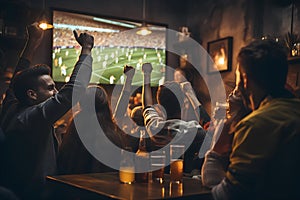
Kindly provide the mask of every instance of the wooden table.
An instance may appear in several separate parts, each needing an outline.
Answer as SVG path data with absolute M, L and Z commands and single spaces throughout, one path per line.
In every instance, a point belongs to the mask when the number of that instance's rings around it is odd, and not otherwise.
M 47 182 L 49 187 L 53 192 L 53 198 L 60 199 L 130 199 L 134 200 L 147 199 L 196 199 L 211 199 L 210 190 L 202 186 L 201 182 L 200 180 L 184 177 L 182 184 L 170 183 L 168 174 L 163 184 L 157 183 L 145 183 L 123 184 L 119 182 L 119 177 L 117 171 L 112 173 L 103 173 L 85 174 L 69 175 L 51 176 L 47 176 Z

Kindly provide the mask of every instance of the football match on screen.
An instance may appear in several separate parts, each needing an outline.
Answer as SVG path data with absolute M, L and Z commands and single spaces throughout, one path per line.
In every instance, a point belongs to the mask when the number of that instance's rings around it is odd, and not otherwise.
M 67 82 L 69 78 L 80 53 L 80 46 L 75 39 L 73 35 L 73 30 L 77 30 L 78 34 L 86 32 L 94 36 L 94 47 L 92 51 L 93 63 L 93 67 L 91 83 L 104 84 L 123 84 L 126 78 L 123 72 L 123 66 L 129 65 L 135 68 L 135 74 L 132 85 L 142 85 L 143 78 L 142 67 L 142 63 L 151 63 L 153 67 L 151 81 L 151 85 L 155 86 L 163 84 L 165 76 L 166 58 L 166 27 L 160 26 L 150 26 L 152 34 L 144 36 L 136 34 L 137 29 L 141 24 L 132 21 L 95 17 L 91 15 L 81 14 L 69 12 L 55 11 L 53 13 L 53 25 L 54 23 L 53 36 L 52 63 L 52 75 L 54 80 L 58 82 Z

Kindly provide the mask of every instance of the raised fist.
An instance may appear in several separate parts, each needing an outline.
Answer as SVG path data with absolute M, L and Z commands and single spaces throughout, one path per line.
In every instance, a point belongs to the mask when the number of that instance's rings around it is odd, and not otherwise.
M 89 49 L 91 50 L 93 48 L 94 44 L 94 38 L 93 36 L 86 33 L 82 33 L 78 36 L 77 32 L 74 29 L 73 34 L 74 32 L 74 36 L 77 42 L 81 45 L 83 49 Z
M 128 78 L 132 78 L 134 76 L 135 72 L 135 68 L 131 66 L 125 65 L 123 71 L 123 72 Z
M 142 65 L 142 69 L 143 73 L 151 73 L 153 69 L 152 65 L 149 63 L 145 63 Z

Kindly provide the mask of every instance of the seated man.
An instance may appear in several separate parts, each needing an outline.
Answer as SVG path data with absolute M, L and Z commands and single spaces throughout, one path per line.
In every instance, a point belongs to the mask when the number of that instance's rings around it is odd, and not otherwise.
M 218 139 L 206 155 L 202 170 L 202 181 L 204 185 L 212 188 L 212 194 L 214 199 L 300 199 L 300 194 L 298 190 L 300 175 L 300 159 L 299 155 L 300 151 L 300 100 L 296 98 L 290 93 L 285 88 L 286 79 L 288 67 L 286 53 L 283 48 L 277 42 L 269 40 L 260 40 L 253 42 L 241 49 L 238 55 L 238 66 L 236 72 L 236 87 L 243 98 L 244 106 L 248 107 L 253 111 L 238 122 L 234 127 L 233 134 L 228 134 L 228 131 L 223 131 Z M 235 116 L 231 117 L 227 119 L 227 126 L 235 122 Z
M 29 38 L 16 68 L 14 75 L 13 80 L 8 89 L 3 104 L 3 108 L 1 116 L 1 126 L 5 134 L 5 140 L 1 152 L 1 180 L 1 184 L 15 192 L 19 196 L 25 199 L 40 199 L 44 198 L 44 185 L 46 175 L 51 175 L 56 174 L 56 161 L 58 146 L 53 130 L 53 124 L 67 112 L 72 106 L 72 95 L 75 91 L 78 94 L 84 93 L 89 82 L 92 70 L 92 60 L 91 53 L 94 43 L 94 38 L 86 33 L 78 35 L 74 30 L 75 39 L 82 47 L 81 53 L 78 61 L 75 66 L 69 82 L 58 92 L 50 75 L 50 68 L 44 65 L 39 65 L 29 68 L 30 63 L 41 41 L 42 37 L 43 31 L 37 27 L 37 23 L 28 27 Z M 74 103 L 79 100 L 73 98 Z
M 151 147 L 152 151 L 165 147 L 170 144 L 184 144 L 186 148 L 184 167 L 185 172 L 189 173 L 194 169 L 200 169 L 202 162 L 203 161 L 199 159 L 198 154 L 206 134 L 197 119 L 189 121 L 182 120 L 182 115 L 184 107 L 182 106 L 185 98 L 186 98 L 178 82 L 167 82 L 159 87 L 157 94 L 157 98 L 158 106 L 152 106 L 152 94 L 150 86 L 150 80 L 152 68 L 151 64 L 147 63 L 143 65 L 144 80 L 143 91 L 143 104 L 145 125 L 151 140 Z

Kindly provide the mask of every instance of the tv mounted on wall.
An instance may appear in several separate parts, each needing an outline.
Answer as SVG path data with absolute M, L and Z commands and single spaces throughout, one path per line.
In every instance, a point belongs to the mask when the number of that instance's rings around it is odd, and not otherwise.
M 152 64 L 153 68 L 151 83 L 152 86 L 157 86 L 164 83 L 166 63 L 166 26 L 160 25 L 151 25 L 152 34 L 145 36 L 137 35 L 136 32 L 141 23 L 136 22 L 129 20 L 124 20 L 78 13 L 77 12 L 57 10 L 53 9 L 53 23 L 54 27 L 53 31 L 52 68 L 52 75 L 55 82 L 67 82 L 79 55 L 80 51 L 80 47 L 74 38 L 72 31 L 76 29 L 78 33 L 87 32 L 94 36 L 95 40 L 92 52 L 93 60 L 93 70 L 91 79 L 91 83 L 102 84 L 123 84 L 125 78 L 123 74 L 123 66 L 128 65 L 133 66 L 136 70 L 132 85 L 141 86 L 143 80 L 142 71 L 142 64 L 148 62 Z

